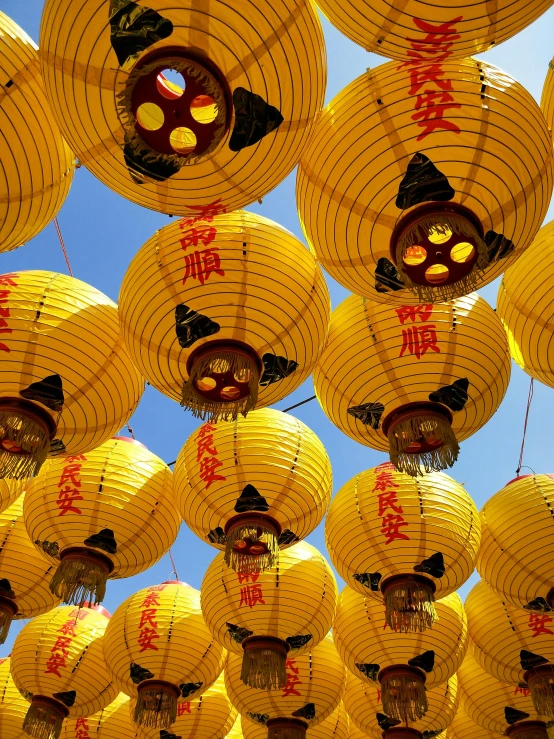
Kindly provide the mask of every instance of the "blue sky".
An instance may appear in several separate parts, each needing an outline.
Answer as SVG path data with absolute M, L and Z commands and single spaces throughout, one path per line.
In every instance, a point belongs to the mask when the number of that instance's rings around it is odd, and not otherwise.
M 123 275 L 135 253 L 156 230 L 168 223 L 168 217 L 139 207 L 117 196 L 81 167 L 76 173 L 74 183 L 59 219 L 74 275 L 91 284 L 116 300 Z M 479 508 L 493 494 L 514 476 L 518 461 L 529 383 L 529 377 L 513 364 L 511 384 L 502 406 L 486 427 L 461 445 L 460 459 L 449 473 L 467 488 Z M 482 57 L 515 77 L 539 100 L 548 64 L 553 54 L 554 7 L 526 30 Z M 136 437 L 167 462 L 175 460 L 181 447 L 199 423 L 174 403 L 149 386 L 131 422 Z M 385 461 L 385 456 L 350 440 L 328 421 L 316 401 L 312 401 L 293 412 L 317 433 L 327 448 L 333 465 L 335 491 L 358 472 Z M 537 472 L 554 472 L 552 421 L 554 410 L 554 392 L 536 382 L 523 462 Z M 329 66 L 327 101 L 331 100 L 343 87 L 369 67 L 376 66 L 386 60 L 361 50 L 323 19 Z M 52 224 L 24 247 L 0 256 L 0 272 L 33 269 L 68 272 L 54 228 Z M 199 539 L 183 524 L 173 552 L 180 578 L 199 589 L 206 568 L 217 552 Z M 250 209 L 278 222 L 302 238 L 294 196 L 295 171 L 275 190 Z M 123 599 L 140 588 L 171 578 L 172 567 L 167 556 L 150 570 L 136 577 L 109 583 L 105 606 L 112 612 Z M 43 0 L 0 0 L 0 8 L 37 41 Z M 310 380 L 276 407 L 283 409 L 314 394 Z M 328 278 L 334 308 L 347 294 L 346 290 Z M 324 551 L 323 524 L 307 540 Z M 2 652 L 7 655 L 22 623 L 15 622 Z M 480 292 L 494 307 L 498 287 L 496 283 Z M 466 584 L 459 593 L 464 596 L 470 588 Z M 546 221 L 554 217 L 552 206 Z

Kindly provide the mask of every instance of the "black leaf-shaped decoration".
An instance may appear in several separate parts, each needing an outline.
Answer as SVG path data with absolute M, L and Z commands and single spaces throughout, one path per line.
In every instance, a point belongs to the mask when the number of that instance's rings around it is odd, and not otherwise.
M 250 712 L 246 712 L 246 716 L 252 721 L 259 724 L 265 725 L 270 718 L 268 714 L 263 714 Z
M 379 430 L 381 419 L 386 406 L 379 402 L 370 402 L 361 405 L 350 407 L 347 412 L 363 424 L 375 430 Z
M 169 37 L 173 31 L 173 25 L 170 21 L 151 9 L 126 0 L 111 0 L 109 14 L 111 31 L 110 40 L 117 57 L 119 65 L 123 66 L 129 59 L 136 57 L 143 51 L 158 41 Z
M 353 575 L 353 578 L 363 586 L 375 592 L 379 591 L 380 582 L 382 578 L 382 574 L 378 572 L 374 573 L 357 573 Z
M 139 152 L 128 140 L 124 145 L 123 151 L 125 164 L 128 167 L 130 176 L 136 184 L 145 184 L 145 177 L 158 182 L 164 182 L 172 176 L 179 172 L 181 167 L 177 161 L 161 158 L 155 161 L 151 161 L 146 158 L 146 153 Z
M 402 210 L 407 209 L 421 203 L 431 201 L 447 202 L 453 199 L 455 195 L 455 191 L 451 186 L 447 178 L 432 162 L 427 156 L 421 153 L 415 153 L 407 167 L 406 173 L 400 185 L 396 201 L 396 207 Z
M 290 645 L 291 649 L 298 649 L 306 645 L 313 638 L 311 634 L 302 635 L 294 636 L 286 638 L 286 642 Z
M 62 455 L 66 453 L 66 449 L 65 445 L 61 439 L 55 439 L 51 441 L 50 445 L 49 456 L 53 457 Z
M 278 544 L 280 547 L 287 546 L 299 541 L 299 537 L 292 532 L 288 529 L 284 529 L 278 539 Z
M 491 230 L 484 235 L 484 241 L 487 247 L 488 257 L 488 262 L 491 263 L 496 260 L 499 260 L 504 258 L 514 251 L 515 247 L 514 243 L 510 240 L 506 238 L 503 234 L 499 234 Z
M 424 672 L 429 673 L 434 669 L 435 654 L 433 650 L 428 650 L 420 655 L 413 658 L 408 661 L 408 665 L 422 669 Z
M 11 599 L 15 599 L 16 595 L 12 588 L 10 581 L 6 578 L 2 578 L 0 581 L 0 595 Z
M 63 409 L 64 403 L 64 396 L 62 382 L 62 378 L 57 374 L 46 377 L 40 381 L 32 383 L 26 388 L 20 391 L 19 395 L 25 399 L 33 401 L 39 402 L 54 412 L 59 412 Z
M 526 610 L 537 612 L 551 612 L 552 609 L 546 600 L 542 597 L 538 597 L 530 602 L 524 606 L 525 611 Z
M 427 730 L 422 733 L 422 735 L 423 739 L 432 739 L 437 736 L 438 736 L 443 733 L 444 729 L 440 729 L 436 730 Z
M 379 727 L 385 731 L 398 725 L 402 723 L 400 720 L 389 717 L 386 715 L 381 713 L 377 713 L 376 717 Z
M 175 315 L 176 333 L 179 345 L 183 348 L 189 348 L 198 340 L 215 334 L 220 331 L 220 325 L 212 320 L 208 317 L 195 311 L 184 304 L 178 304 L 175 309 Z
M 154 674 L 147 669 L 142 667 L 136 663 L 131 663 L 130 668 L 130 678 L 134 684 L 140 684 L 142 681 L 152 679 L 154 678 Z
M 375 271 L 375 290 L 380 293 L 386 293 L 390 291 L 396 291 L 404 289 L 405 285 L 396 266 L 388 258 L 380 257 L 377 263 Z
M 168 732 L 167 730 L 161 728 L 160 733 L 160 739 L 182 739 L 182 737 Z
M 188 683 L 180 684 L 179 688 L 181 692 L 181 697 L 186 699 L 201 688 L 204 682 L 197 682 L 195 683 Z
M 316 715 L 315 703 L 308 703 L 300 709 L 292 713 L 292 716 L 299 718 L 303 718 L 309 721 L 314 719 Z
M 428 397 L 430 401 L 444 404 L 453 411 L 462 411 L 469 398 L 468 393 L 469 381 L 466 377 L 456 380 L 453 384 L 442 387 L 437 391 L 430 393 Z
M 68 707 L 72 707 L 74 705 L 76 698 L 76 690 L 71 690 L 73 691 L 61 692 L 53 694 L 52 695 L 53 698 L 59 701 Z
M 221 527 L 217 527 L 216 529 L 212 529 L 207 536 L 209 542 L 213 544 L 225 545 L 227 541 L 227 537 L 224 531 Z
M 437 578 L 442 578 L 445 573 L 445 567 L 443 555 L 441 552 L 437 552 L 427 559 L 425 559 L 418 565 L 413 568 L 415 572 L 425 573 Z
M 520 662 L 522 669 L 526 671 L 534 668 L 541 665 L 548 663 L 549 660 L 541 656 L 529 651 L 525 650 L 520 650 Z
M 252 636 L 253 632 L 245 628 L 226 622 L 226 626 L 227 626 L 230 637 L 236 642 L 240 644 L 248 637 Z
M 38 547 L 42 549 L 45 553 L 51 557 L 59 559 L 59 547 L 58 543 L 54 542 L 35 540 L 34 544 Z
M 252 511 L 267 512 L 270 508 L 266 500 L 253 485 L 249 484 L 245 486 L 234 507 L 234 511 L 238 513 L 244 513 Z
M 235 112 L 235 122 L 229 145 L 230 151 L 237 152 L 249 146 L 254 145 L 267 135 L 277 129 L 284 119 L 280 111 L 275 107 L 269 104 L 260 96 L 241 87 L 237 87 L 233 93 L 233 104 Z
M 286 358 L 267 353 L 263 355 L 262 360 L 264 369 L 259 384 L 262 388 L 288 377 L 299 367 L 298 363 L 293 360 L 287 360 Z
M 117 542 L 116 542 L 113 530 L 109 529 L 102 529 L 101 531 L 84 540 L 84 544 L 87 546 L 100 549 L 110 554 L 117 554 Z
M 373 681 L 377 681 L 380 668 L 380 664 L 372 664 L 356 663 L 355 665 L 357 669 L 369 679 Z
M 510 706 L 505 706 L 504 711 L 505 719 L 508 725 L 512 725 L 519 721 L 525 720 L 531 716 L 527 713 L 514 708 Z

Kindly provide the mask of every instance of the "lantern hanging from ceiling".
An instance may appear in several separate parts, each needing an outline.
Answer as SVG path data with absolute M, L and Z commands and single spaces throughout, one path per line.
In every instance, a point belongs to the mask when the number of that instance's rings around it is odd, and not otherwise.
M 513 606 L 532 612 L 542 613 L 554 610 L 554 574 L 552 568 L 554 557 L 554 547 L 552 511 L 554 507 L 554 475 L 533 474 L 519 477 L 509 483 L 486 502 L 481 511 L 482 538 L 476 565 L 480 575 L 500 598 Z
M 241 679 L 252 688 L 281 690 L 287 681 L 286 661 L 313 649 L 325 636 L 332 626 L 336 608 L 337 588 L 333 573 L 325 558 L 316 548 L 305 542 L 300 542 L 281 552 L 278 563 L 272 570 L 242 574 L 226 566 L 223 553 L 218 554 L 207 569 L 201 588 L 202 611 L 207 624 L 217 641 L 223 646 L 243 658 Z
M 547 225 L 543 226 L 532 243 L 515 265 L 504 274 L 499 289 L 497 301 L 497 312 L 507 332 L 510 351 L 512 358 L 527 374 L 550 387 L 554 387 L 554 351 L 551 346 L 553 337 L 554 305 L 550 286 L 554 278 L 554 221 L 550 221 Z
M 72 606 L 61 606 L 28 622 L 19 633 L 13 646 L 11 666 L 13 679 L 18 689 L 31 703 L 22 726 L 27 734 L 38 739 L 55 739 L 59 737 L 64 719 L 90 716 L 108 705 L 116 698 L 118 691 L 107 670 L 103 652 L 104 635 L 110 614 L 99 606 L 92 608 L 85 607 L 80 609 Z
M 418 59 L 424 59 L 430 64 L 439 62 L 445 59 L 466 57 L 485 52 L 512 37 L 529 25 L 552 5 L 552 0 L 534 0 L 530 3 L 523 0 L 500 0 L 491 7 L 487 0 L 478 0 L 445 4 L 438 0 L 412 0 L 408 2 L 401 0 L 318 0 L 318 6 L 335 27 L 356 43 L 368 51 L 412 64 Z
M 345 706 L 351 721 L 366 735 L 375 739 L 390 739 L 390 737 L 422 739 L 426 737 L 434 737 L 443 732 L 452 722 L 459 703 L 458 682 L 455 674 L 446 683 L 427 690 L 428 709 L 424 717 L 408 722 L 403 728 L 401 720 L 392 718 L 386 715 L 382 706 L 381 691 L 377 686 L 369 684 L 348 671 L 344 699 Z
M 162 0 L 146 0 L 137 4 L 124 0 L 88 0 L 76 4 L 71 0 L 47 0 L 43 12 L 40 39 L 42 71 L 49 100 L 62 131 L 83 164 L 106 185 L 137 204 L 169 214 L 197 216 L 221 208 L 235 210 L 262 198 L 288 175 L 296 165 L 312 131 L 314 118 L 323 105 L 326 82 L 325 46 L 320 21 L 310 0 L 249 0 L 239 5 L 213 0 L 207 9 L 189 1 L 172 4 Z
M 314 370 L 314 385 L 319 402 L 330 420 L 350 437 L 377 450 L 388 451 L 396 468 L 413 476 L 452 466 L 459 453 L 459 442 L 472 435 L 488 421 L 500 404 L 507 388 L 511 367 L 505 332 L 493 309 L 475 293 L 448 303 L 392 307 L 351 295 L 333 311 L 328 342 Z
M 394 631 L 386 626 L 384 604 L 372 598 L 360 594 L 346 586 L 339 597 L 333 632 L 339 654 L 353 674 L 381 690 L 383 713 L 391 718 L 405 722 L 416 721 L 424 716 L 428 709 L 426 693 L 433 687 L 444 684 L 454 674 L 464 658 L 467 645 L 467 622 L 462 602 L 456 593 L 435 602 L 437 618 L 432 628 L 420 633 Z
M 527 687 L 510 685 L 498 681 L 482 668 L 471 654 L 471 647 L 458 671 L 461 704 L 468 717 L 483 728 L 497 735 L 506 735 L 511 739 L 548 739 L 547 727 L 553 723 L 552 717 L 544 716 L 536 713 Z
M 479 514 L 472 499 L 463 486 L 445 474 L 432 472 L 418 479 L 396 471 L 391 463 L 386 463 L 361 473 L 345 484 L 333 498 L 325 523 L 326 546 L 333 564 L 348 585 L 362 594 L 385 601 L 387 625 L 396 631 L 421 631 L 431 627 L 435 618 L 434 601 L 456 591 L 473 572 L 480 540 L 480 523 Z
M 54 569 L 45 556 L 36 549 L 25 528 L 23 512 L 24 502 L 23 494 L 8 508 L 0 514 L 0 540 L 2 544 L 0 550 L 0 643 L 4 643 L 13 620 L 28 619 L 50 611 L 60 604 L 60 598 L 51 593 L 49 585 Z
M 552 134 L 554 128 L 554 57 L 549 64 L 541 96 L 540 106 Z
M 30 481 L 25 498 L 25 520 L 29 536 L 57 567 L 50 586 L 53 593 L 67 602 L 80 605 L 87 601 L 101 602 L 104 598 L 107 580 L 130 577 L 144 571 L 162 557 L 175 540 L 180 526 L 180 519 L 173 490 L 173 476 L 166 464 L 139 442 L 125 437 L 114 437 L 96 449 L 76 457 L 61 457 L 47 461 L 38 476 Z M 63 492 L 68 485 L 73 488 L 72 497 Z
M 108 668 L 122 690 L 136 700 L 134 719 L 139 725 L 165 730 L 177 719 L 178 702 L 183 703 L 201 695 L 213 684 L 223 669 L 226 652 L 215 642 L 204 621 L 200 607 L 200 592 L 181 582 L 171 581 L 143 589 L 126 599 L 116 610 L 106 631 L 105 656 Z
M 376 301 L 400 305 L 438 302 L 464 295 L 496 279 L 530 244 L 546 214 L 552 193 L 554 155 L 551 136 L 540 108 L 526 89 L 501 70 L 474 58 L 456 61 L 438 60 L 435 65 L 391 62 L 367 71 L 344 89 L 325 109 L 303 154 L 297 179 L 297 199 L 301 224 L 323 267 L 347 289 Z
M 137 735 L 136 727 L 133 722 L 130 711 L 130 698 L 121 692 L 113 702 L 98 712 L 87 717 L 71 718 L 64 722 L 60 739 L 136 739 Z
M 11 250 L 31 240 L 57 215 L 69 191 L 74 171 L 74 157 L 63 139 L 47 102 L 41 73 L 37 46 L 23 30 L 5 14 L 0 11 L 0 66 L 2 70 L 2 94 L 0 100 L 0 149 L 2 153 L 2 167 L 0 171 L 0 252 Z
M 338 707 L 345 689 L 345 668 L 333 643 L 332 637 L 329 633 L 317 646 L 312 645 L 310 651 L 299 656 L 290 656 L 286 664 L 287 676 L 285 684 L 278 689 L 268 690 L 253 688 L 243 683 L 241 657 L 230 652 L 225 674 L 226 687 L 233 704 L 246 719 L 265 726 L 267 739 L 306 739 L 306 731 L 322 723 Z
M 258 572 L 276 564 L 279 551 L 305 538 L 321 521 L 330 502 L 332 491 L 332 473 L 330 461 L 323 444 L 311 429 L 294 417 L 273 409 L 260 409 L 249 414 L 247 418 L 238 417 L 234 423 L 205 424 L 191 435 L 181 451 L 175 466 L 175 491 L 182 516 L 189 527 L 202 539 L 220 549 L 225 548 L 225 563 L 241 574 Z M 207 474 L 207 465 L 216 460 L 212 474 Z
M 312 253 L 292 234 L 268 219 L 242 211 L 206 219 L 187 218 L 164 227 L 140 249 L 127 270 L 120 292 L 120 312 L 123 334 L 135 365 L 154 387 L 193 411 L 195 416 L 212 421 L 234 419 L 254 408 L 271 405 L 285 397 L 308 378 L 327 338 L 330 307 L 329 295 L 323 274 Z
M 477 724 L 469 717 L 460 705 L 452 722 L 448 728 L 445 735 L 445 739 L 499 739 L 500 735 L 487 730 Z
M 22 727 L 29 705 L 27 701 L 21 694 L 15 685 L 12 678 L 10 670 L 11 666 L 11 659 L 9 658 L 0 658 L 0 736 L 4 739 L 25 739 L 26 735 Z
M 137 405 L 144 388 L 144 382 L 132 365 L 120 331 L 117 307 L 109 298 L 94 288 L 70 276 L 44 271 L 25 271 L 0 275 L 0 288 L 4 303 L 2 323 L 6 325 L 0 346 L 0 477 L 25 478 L 37 473 L 48 454 L 78 455 L 98 446 L 109 438 L 127 422 Z M 69 484 L 67 494 L 72 495 Z
M 537 713 L 554 716 L 554 613 L 538 613 L 516 608 L 501 600 L 484 581 L 479 581 L 466 598 L 465 606 L 468 619 L 468 628 L 473 655 L 484 669 L 502 682 L 515 685 L 527 684 Z
M 338 707 L 325 719 L 320 723 L 306 730 L 306 739 L 349 739 L 349 719 L 346 710 L 342 701 Z M 266 726 L 258 721 L 251 720 L 245 716 L 241 720 L 242 729 L 242 734 L 244 739 L 267 739 L 267 730 Z M 291 671 L 290 673 L 293 678 L 293 684 L 299 676 Z M 298 690 L 293 685 L 292 690 Z

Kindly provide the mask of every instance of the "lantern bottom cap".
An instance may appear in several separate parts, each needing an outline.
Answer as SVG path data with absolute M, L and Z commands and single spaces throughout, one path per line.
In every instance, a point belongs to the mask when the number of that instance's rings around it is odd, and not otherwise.
M 386 579 L 381 586 L 385 602 L 385 616 L 387 625 L 394 631 L 402 633 L 415 632 L 421 633 L 432 627 L 436 617 L 434 601 L 435 584 L 424 576 L 407 574 L 393 576 Z
M 249 687 L 262 690 L 276 690 L 284 687 L 287 681 L 286 670 L 286 660 L 290 647 L 285 641 L 274 637 L 264 636 L 250 636 L 241 643 L 244 651 L 241 674 L 241 680 Z
M 507 728 L 506 733 L 509 739 L 548 739 L 548 733 L 546 723 L 539 721 L 520 721 Z
M 298 719 L 286 717 L 278 717 L 268 720 L 266 725 L 268 729 L 268 739 L 305 739 L 308 726 L 304 721 Z
M 169 682 L 158 680 L 143 680 L 138 687 L 138 696 L 134 713 L 134 721 L 141 726 L 157 729 L 166 729 L 177 720 L 177 703 L 180 693 L 178 687 Z
M 24 720 L 23 725 L 23 729 L 28 735 L 37 739 L 56 739 L 60 736 L 64 719 L 68 717 L 69 711 L 67 707 L 55 699 L 44 696 L 34 695 Z
M 554 665 L 550 663 L 546 663 L 533 668 L 525 673 L 525 680 L 528 684 L 531 697 L 535 708 L 538 714 L 544 716 L 554 716 Z
M 271 568 L 277 563 L 279 551 L 279 538 L 282 529 L 276 520 L 262 513 L 244 513 L 233 517 L 227 523 L 225 527 L 226 540 L 225 563 L 239 574 L 255 574 Z
M 428 705 L 425 686 L 426 676 L 420 668 L 404 665 L 393 665 L 382 669 L 378 676 L 381 688 L 383 712 L 391 718 L 396 719 L 405 723 L 417 721 L 425 715 L 428 709 Z
M 56 425 L 49 413 L 34 403 L 14 398 L 0 398 L 0 478 L 23 479 L 29 478 L 37 474 L 49 454 L 51 439 L 55 436 Z
M 11 624 L 14 618 L 17 614 L 19 610 L 18 606 L 15 600 L 15 593 L 13 598 L 4 595 L 0 595 L 0 644 L 4 643 L 8 635 Z
M 402 727 L 393 727 L 389 729 L 384 731 L 382 734 L 383 739 L 423 739 L 423 734 L 419 731 L 410 727 Z
M 101 603 L 105 596 L 107 581 L 114 568 L 113 562 L 106 556 L 94 550 L 84 547 L 72 547 L 61 552 L 60 561 L 50 583 L 50 590 L 57 597 L 62 598 L 63 602 L 81 607 L 87 602 L 95 604 Z

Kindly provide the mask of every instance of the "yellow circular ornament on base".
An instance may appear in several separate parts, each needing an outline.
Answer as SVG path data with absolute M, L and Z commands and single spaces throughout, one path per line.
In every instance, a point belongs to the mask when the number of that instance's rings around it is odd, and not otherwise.
M 25 739 L 26 733 L 22 727 L 29 705 L 27 701 L 21 694 L 15 685 L 10 671 L 11 667 L 11 660 L 8 656 L 7 658 L 0 658 L 0 736 L 4 739 Z
M 130 698 L 121 692 L 113 702 L 98 712 L 86 717 L 67 719 L 64 723 L 60 739 L 138 739 L 137 728 L 132 721 L 130 711 Z

